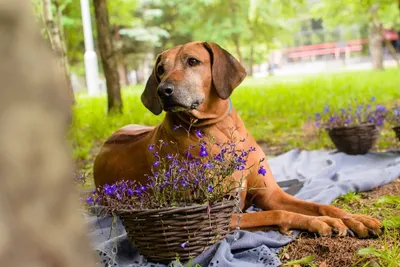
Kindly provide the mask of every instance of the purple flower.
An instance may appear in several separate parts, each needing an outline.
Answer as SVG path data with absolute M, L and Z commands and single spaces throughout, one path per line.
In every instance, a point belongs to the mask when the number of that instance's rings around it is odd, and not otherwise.
M 115 185 L 109 186 L 107 183 L 104 187 L 104 193 L 107 195 L 113 195 L 116 190 L 116 186 Z
M 182 187 L 186 188 L 187 184 L 185 180 L 180 180 L 180 185 L 181 183 Z
M 214 165 L 211 163 L 209 162 L 205 164 L 204 163 L 203 168 L 207 169 L 205 168 L 213 168 Z
M 210 194 L 213 190 L 213 188 L 210 184 L 207 189 L 209 193 L 210 191 Z
M 256 151 L 256 148 L 251 146 L 249 149 L 249 152 L 253 152 Z
M 166 158 L 170 160 L 171 159 L 173 159 L 173 156 L 171 154 L 167 154 Z
M 192 154 L 188 151 L 186 153 L 186 158 L 191 159 L 192 158 Z
M 93 205 L 94 201 L 92 197 L 88 197 L 86 200 L 86 203 L 91 205 L 92 203 Z
M 330 107 L 329 109 L 329 105 L 325 105 L 324 110 L 325 115 L 327 113 L 329 113 Z
M 174 126 L 173 126 L 172 130 L 175 131 L 183 126 L 179 125 L 176 125 Z
M 199 155 L 202 157 L 207 157 L 208 155 L 208 153 L 205 147 L 203 146 L 201 146 Z
M 182 249 L 183 248 L 185 248 L 189 242 L 187 241 L 181 244 Z
M 385 112 L 386 110 L 386 108 L 385 107 L 381 105 L 377 105 L 376 110 L 376 111 L 381 112 Z
M 195 132 L 197 137 L 202 138 L 203 136 L 203 134 L 200 129 L 197 129 Z
M 116 197 L 120 200 L 122 200 L 122 198 L 120 194 L 118 193 L 117 192 Z
M 159 161 L 155 161 L 153 164 L 154 167 L 156 167 L 160 166 L 161 162 Z
M 134 193 L 132 189 L 128 188 L 127 191 L 128 195 L 133 195 Z
M 266 176 L 264 175 L 268 172 L 267 171 L 262 164 L 259 168 L 258 173 L 259 174 L 261 174 L 262 176 Z
M 224 155 L 220 153 L 221 154 L 216 155 L 214 158 L 216 161 L 221 162 L 224 160 Z
M 148 149 L 149 151 L 153 151 L 155 146 L 156 145 L 152 144 L 150 145 L 149 145 Z
M 372 103 L 373 102 L 377 99 L 376 98 L 374 95 L 371 99 Z
M 331 116 L 333 117 L 330 117 L 329 122 L 332 123 L 335 121 L 335 117 Z
M 146 187 L 145 186 L 141 186 L 140 189 L 141 191 L 145 191 L 146 189 Z
M 245 169 L 245 165 L 241 165 L 237 167 L 236 166 L 236 170 L 244 170 Z

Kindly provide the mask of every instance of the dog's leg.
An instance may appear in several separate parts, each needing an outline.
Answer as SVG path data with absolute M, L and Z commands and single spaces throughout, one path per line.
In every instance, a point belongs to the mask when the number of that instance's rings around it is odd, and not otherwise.
M 262 164 L 267 171 L 264 176 L 256 174 L 256 170 L 252 172 L 252 175 L 248 176 L 248 184 L 249 192 L 252 196 L 257 207 L 263 210 L 282 211 L 286 211 L 311 216 L 318 216 L 315 218 L 322 218 L 329 217 L 339 219 L 360 238 L 374 237 L 382 233 L 381 229 L 382 225 L 379 220 L 373 218 L 368 216 L 351 214 L 345 211 L 332 206 L 301 200 L 290 195 L 284 192 L 277 184 L 267 163 L 263 162 Z M 261 152 L 253 162 L 257 162 L 259 157 L 260 159 L 266 156 Z M 256 218 L 259 219 L 263 222 L 263 218 Z M 296 223 L 294 220 L 292 223 Z M 288 227 L 293 228 L 293 226 Z
M 276 226 L 278 227 L 280 232 L 286 234 L 292 229 L 305 230 L 310 232 L 317 233 L 321 236 L 329 236 L 332 234 L 336 234 L 343 236 L 347 234 L 347 228 L 341 220 L 326 216 L 322 216 L 318 217 L 299 214 L 297 213 L 279 210 L 272 211 L 265 211 L 250 213 L 239 214 L 235 213 L 232 217 L 231 224 L 231 229 L 233 230 L 237 228 L 239 222 L 240 229 L 249 230 L 261 227 Z M 242 217 L 239 220 L 238 216 Z
M 347 227 L 357 234 L 358 237 L 363 238 L 379 235 L 382 231 L 381 229 L 382 225 L 379 220 L 373 218 L 368 216 L 351 214 L 345 211 L 330 205 L 326 205 L 312 202 L 304 201 L 287 194 L 280 189 L 276 189 L 267 206 L 273 210 L 282 210 L 313 216 L 329 216 L 329 217 L 341 219 Z

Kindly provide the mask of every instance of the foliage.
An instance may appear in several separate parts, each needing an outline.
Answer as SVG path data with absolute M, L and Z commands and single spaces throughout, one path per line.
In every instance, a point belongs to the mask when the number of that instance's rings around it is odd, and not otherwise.
M 388 112 L 386 108 L 380 104 L 376 104 L 374 109 L 371 104 L 357 103 L 357 99 L 354 99 L 353 103 L 350 102 L 346 108 L 342 108 L 339 110 L 332 111 L 328 104 L 325 106 L 323 112 L 315 114 L 315 126 L 324 129 L 330 129 L 334 128 L 354 126 L 371 123 L 378 126 L 382 126 L 386 117 Z M 372 104 L 375 104 L 375 97 L 372 97 L 371 100 Z
M 361 24 L 367 24 L 371 19 L 371 10 L 374 6 L 378 7 L 378 17 L 385 27 L 400 30 L 400 11 L 397 0 L 362 0 L 358 1 L 348 0 L 337 0 L 333 1 L 329 0 L 323 0 L 316 4 L 315 4 L 312 10 L 313 16 L 317 18 L 322 18 L 326 26 L 332 26 L 340 24 L 342 25 Z
M 195 130 L 199 143 L 188 147 L 184 156 L 178 154 L 164 154 L 163 149 L 167 146 L 175 146 L 178 151 L 177 143 L 172 142 L 168 143 L 160 139 L 158 144 L 152 144 L 147 148 L 154 157 L 151 169 L 151 174 L 147 174 L 147 185 L 138 184 L 134 181 L 120 181 L 111 185 L 107 184 L 97 189 L 92 196 L 87 199 L 88 204 L 98 203 L 103 200 L 107 205 L 107 209 L 113 210 L 120 209 L 152 209 L 168 207 L 186 206 L 194 204 L 211 204 L 221 201 L 228 196 L 236 196 L 245 177 L 244 172 L 248 170 L 247 161 L 250 154 L 256 149 L 252 147 L 247 150 L 236 148 L 246 140 L 235 141 L 232 134 L 230 141 L 223 143 L 216 143 L 211 136 L 207 137 L 199 130 Z M 237 172 L 242 172 L 242 179 L 238 180 L 233 179 L 232 175 Z M 257 173 L 264 176 L 267 172 L 261 165 Z M 182 127 L 176 126 L 174 130 L 179 131 Z M 216 147 L 218 154 L 212 154 Z
M 169 47 L 195 40 L 213 41 L 228 48 L 236 48 L 231 50 L 235 51 L 236 56 L 240 58 L 242 53 L 248 58 L 250 54 L 249 46 L 257 47 L 258 54 L 253 58 L 266 60 L 263 51 L 267 45 L 273 42 L 274 37 L 280 38 L 289 32 L 286 21 L 287 17 L 294 16 L 296 8 L 304 1 L 287 1 L 265 0 L 259 1 L 217 0 L 183 1 L 173 0 L 169 1 L 149 0 L 141 0 L 138 6 L 138 13 L 145 17 L 144 22 L 145 27 L 157 26 L 169 32 L 170 38 L 165 38 L 162 47 L 157 51 L 159 52 Z

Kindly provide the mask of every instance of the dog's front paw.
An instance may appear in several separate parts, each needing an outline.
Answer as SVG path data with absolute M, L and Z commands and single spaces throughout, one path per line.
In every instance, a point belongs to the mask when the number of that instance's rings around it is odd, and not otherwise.
M 354 214 L 349 214 L 342 218 L 341 218 L 344 224 L 351 230 L 360 238 L 375 238 L 382 234 L 382 230 L 383 226 L 381 222 L 378 220 L 369 216 Z
M 346 236 L 348 231 L 348 229 L 341 219 L 334 218 L 327 216 L 317 216 L 319 217 L 315 217 L 310 221 L 308 231 L 310 232 L 317 233 L 321 236 Z

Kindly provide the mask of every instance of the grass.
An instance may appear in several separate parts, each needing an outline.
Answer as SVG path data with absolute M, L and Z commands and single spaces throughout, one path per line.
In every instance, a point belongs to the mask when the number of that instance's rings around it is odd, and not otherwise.
M 281 147 L 283 151 L 297 147 L 307 149 L 311 149 L 333 147 L 325 133 L 321 136 L 315 134 L 313 127 L 307 123 L 307 117 L 321 111 L 326 103 L 333 107 L 340 107 L 345 106 L 350 98 L 356 98 L 360 100 L 368 100 L 374 95 L 379 103 L 390 104 L 397 99 L 400 99 L 400 69 L 389 69 L 383 72 L 369 71 L 361 71 L 313 76 L 300 77 L 273 77 L 258 79 L 247 78 L 241 86 L 235 90 L 232 97 L 234 106 L 250 131 L 257 140 L 262 140 L 271 145 L 276 145 Z M 77 104 L 74 111 L 74 120 L 70 135 L 73 145 L 75 158 L 85 160 L 90 158 L 92 148 L 97 147 L 114 131 L 120 127 L 131 123 L 135 124 L 154 125 L 161 122 L 163 116 L 155 116 L 146 109 L 139 100 L 144 86 L 125 87 L 122 94 L 124 104 L 124 115 L 106 116 L 106 96 L 92 97 L 85 95 L 77 95 Z M 383 149 L 393 146 L 394 139 L 392 131 L 387 127 L 382 133 L 378 147 Z

